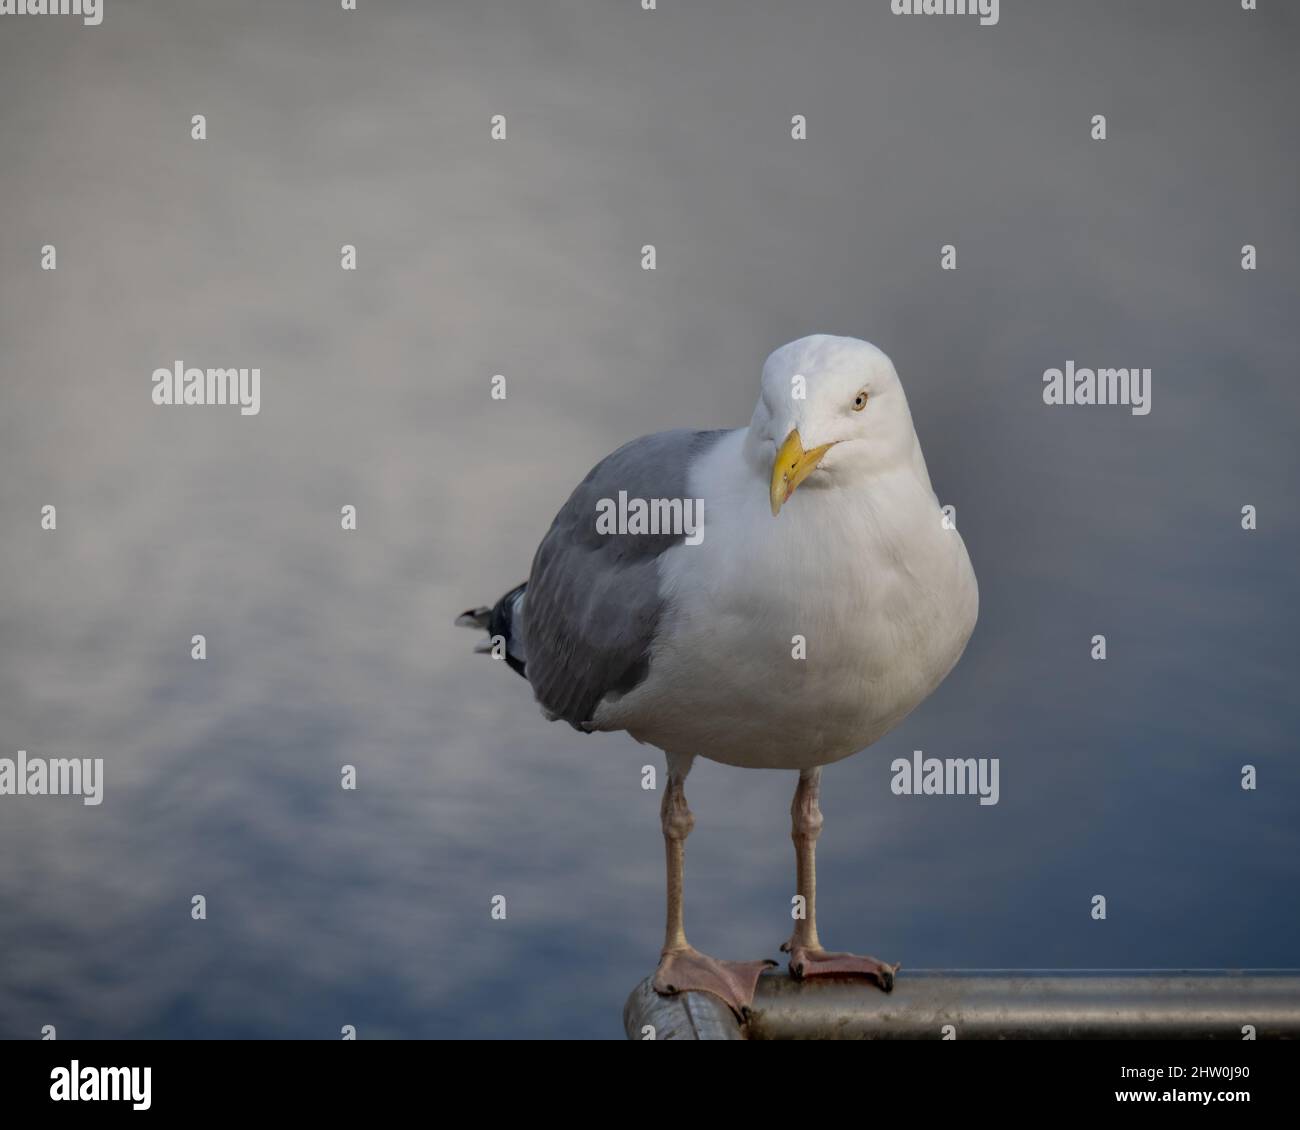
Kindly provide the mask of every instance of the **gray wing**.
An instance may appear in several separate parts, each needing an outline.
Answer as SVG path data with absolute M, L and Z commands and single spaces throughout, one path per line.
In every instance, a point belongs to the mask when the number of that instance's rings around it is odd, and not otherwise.
M 605 534 L 596 532 L 597 504 L 602 499 L 617 499 L 621 490 L 631 499 L 686 498 L 689 465 L 726 432 L 678 430 L 643 437 L 628 443 L 597 464 L 562 507 L 536 553 L 525 593 L 523 611 L 526 676 L 547 713 L 585 731 L 602 697 L 625 694 L 645 678 L 649 668 L 649 651 L 661 613 L 657 568 L 659 555 L 685 539 L 683 534 Z

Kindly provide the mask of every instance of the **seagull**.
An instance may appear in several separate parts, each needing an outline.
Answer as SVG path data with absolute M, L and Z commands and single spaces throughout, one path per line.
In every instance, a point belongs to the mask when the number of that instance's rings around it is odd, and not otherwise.
M 536 551 L 528 579 L 495 604 L 464 612 L 456 623 L 490 633 L 476 650 L 491 651 L 528 680 L 545 716 L 585 733 L 623 730 L 664 752 L 668 771 L 660 810 L 667 864 L 667 931 L 653 985 L 662 994 L 703 990 L 721 998 L 743 1019 L 760 975 L 774 961 L 723 961 L 698 951 L 687 942 L 683 919 L 684 845 L 695 823 L 683 786 L 697 756 L 735 767 L 791 770 L 799 773 L 791 810 L 797 890 L 803 911 L 785 945 L 792 977 L 863 976 L 890 992 L 898 966 L 871 957 L 825 950 L 817 933 L 815 849 L 823 824 L 819 801 L 822 768 L 867 748 L 893 729 L 936 689 L 960 658 L 977 620 L 979 590 L 965 544 L 936 499 L 899 376 L 886 353 L 860 339 L 816 334 L 779 347 L 764 363 L 759 399 L 748 427 L 715 431 L 675 430 L 634 439 L 599 462 L 572 492 Z M 642 502 L 641 519 L 611 531 L 607 520 L 613 500 Z M 693 502 L 700 529 L 644 517 L 673 519 Z

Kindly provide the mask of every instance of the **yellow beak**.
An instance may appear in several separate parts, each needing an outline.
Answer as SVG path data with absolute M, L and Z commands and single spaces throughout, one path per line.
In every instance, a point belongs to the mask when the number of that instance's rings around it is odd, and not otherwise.
M 786 438 L 774 460 L 770 489 L 770 498 L 772 513 L 775 517 L 797 487 L 812 473 L 833 443 L 823 445 L 808 451 L 804 449 L 799 432 L 795 428 Z

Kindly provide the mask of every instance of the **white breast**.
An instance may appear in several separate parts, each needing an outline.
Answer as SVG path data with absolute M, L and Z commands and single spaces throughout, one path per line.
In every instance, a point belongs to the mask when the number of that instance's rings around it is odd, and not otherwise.
M 598 729 L 623 729 L 662 749 L 742 766 L 797 769 L 828 763 L 858 752 L 894 727 L 936 687 L 960 656 L 976 620 L 978 597 L 974 574 L 958 531 L 946 528 L 922 463 L 857 486 L 826 487 L 814 473 L 774 519 L 770 512 L 765 485 L 742 459 L 743 430 L 726 437 L 692 469 L 692 493 L 708 499 L 701 545 L 677 545 L 660 559 L 660 588 L 666 602 L 647 679 L 621 700 L 603 702 L 594 717 Z

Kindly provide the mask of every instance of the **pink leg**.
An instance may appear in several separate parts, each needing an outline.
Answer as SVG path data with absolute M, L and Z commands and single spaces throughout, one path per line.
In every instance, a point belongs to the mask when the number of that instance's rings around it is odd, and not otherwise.
M 668 780 L 661 807 L 661 820 L 665 842 L 667 863 L 667 919 L 665 943 L 653 983 L 655 990 L 662 994 L 692 991 L 710 992 L 722 999 L 743 1020 L 745 1008 L 751 1006 L 758 977 L 765 968 L 776 965 L 773 961 L 730 962 L 718 960 L 696 950 L 687 942 L 683 922 L 684 844 L 694 826 L 694 818 L 687 804 L 684 792 L 684 780 L 692 762 L 688 759 L 684 762 L 669 758 Z
M 789 967 L 792 976 L 798 979 L 820 976 L 865 976 L 873 978 L 882 989 L 889 991 L 893 989 L 894 976 L 899 967 L 867 956 L 825 951 L 818 937 L 816 923 L 816 886 L 815 847 L 824 823 L 819 804 L 821 768 L 802 771 L 791 808 L 793 839 L 796 851 L 797 893 L 804 897 L 804 917 L 797 920 L 793 935 L 781 948 L 790 955 Z

